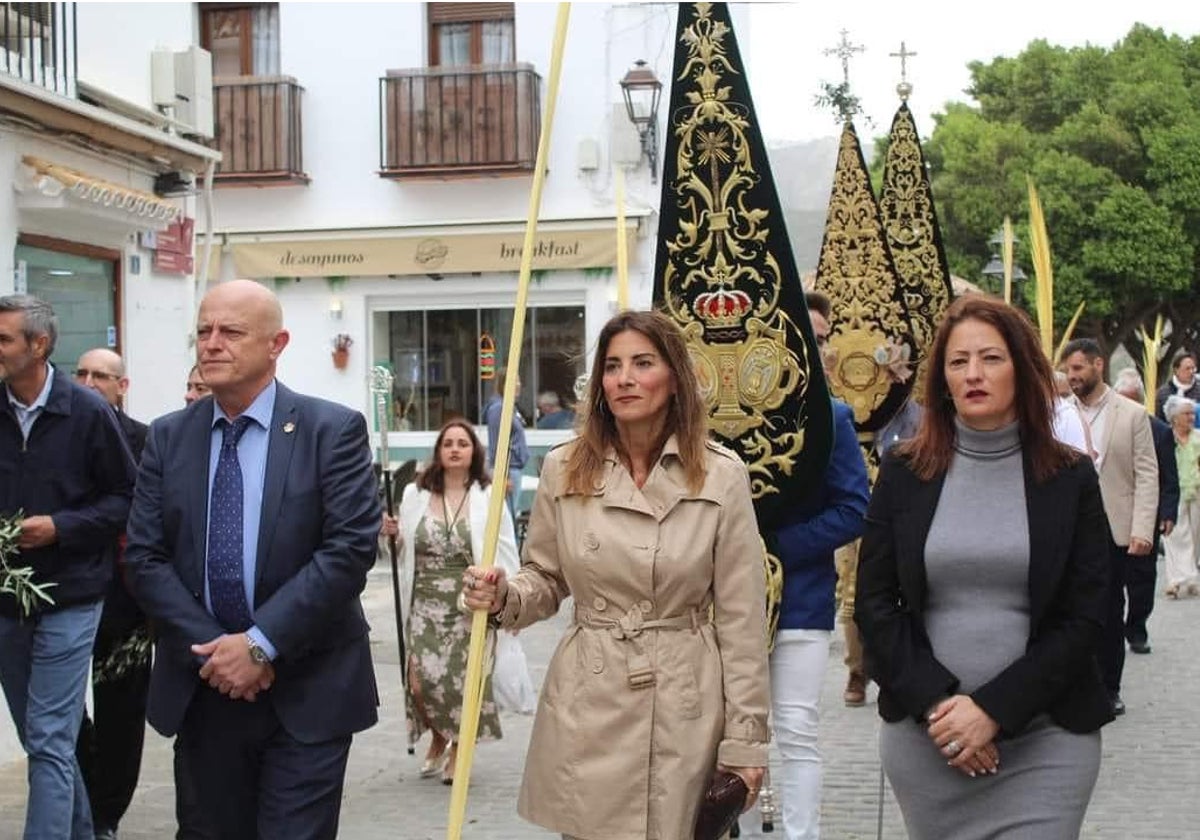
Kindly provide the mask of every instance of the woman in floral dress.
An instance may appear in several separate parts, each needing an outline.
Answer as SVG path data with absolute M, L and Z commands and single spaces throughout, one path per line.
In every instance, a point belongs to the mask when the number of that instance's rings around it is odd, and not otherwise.
M 464 569 L 481 560 L 483 538 L 493 485 L 484 467 L 484 450 L 469 423 L 458 418 L 445 424 L 438 434 L 431 463 L 404 492 L 399 511 L 399 527 L 404 546 L 404 585 L 406 605 L 407 675 L 406 705 L 410 744 L 416 742 L 428 729 L 433 737 L 419 775 L 426 777 L 441 773 L 444 784 L 452 783 L 455 757 L 454 739 L 459 730 L 472 616 L 457 605 Z M 503 506 L 495 563 L 514 573 L 518 565 L 513 526 L 507 508 Z M 499 739 L 502 732 L 489 681 L 485 682 L 478 732 L 479 740 Z

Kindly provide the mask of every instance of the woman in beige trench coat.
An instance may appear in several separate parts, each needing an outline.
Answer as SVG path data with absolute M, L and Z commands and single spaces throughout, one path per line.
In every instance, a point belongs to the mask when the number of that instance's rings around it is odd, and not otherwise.
M 682 335 L 669 319 L 654 312 L 623 312 L 602 329 L 589 387 L 588 412 L 580 437 L 551 451 L 545 462 L 527 533 L 522 569 L 509 581 L 501 570 L 470 567 L 464 576 L 464 599 L 472 609 L 487 609 L 501 627 L 523 627 L 555 614 L 565 596 L 574 595 L 574 619 L 552 658 L 541 694 L 518 804 L 519 814 L 538 825 L 584 840 L 680 840 L 691 839 L 700 799 L 717 764 L 742 776 L 755 799 L 767 760 L 769 693 L 761 547 L 744 464 L 732 453 L 706 440 L 705 414 Z

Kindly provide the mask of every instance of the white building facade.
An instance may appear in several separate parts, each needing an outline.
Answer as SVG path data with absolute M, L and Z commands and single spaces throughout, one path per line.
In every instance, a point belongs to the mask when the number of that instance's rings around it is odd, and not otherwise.
M 281 359 L 280 377 L 292 387 L 371 412 L 370 373 L 379 364 L 395 373 L 390 422 L 393 448 L 426 450 L 441 422 L 455 415 L 477 420 L 495 384 L 491 370 L 507 367 L 517 279 L 540 128 L 545 123 L 556 3 L 297 3 L 238 4 L 122 3 L 6 4 L 5 52 L 0 67 L 0 170 L 13 176 L 0 201 L 0 292 L 23 290 L 49 298 L 59 311 L 65 335 L 53 361 L 69 367 L 88 346 L 111 346 L 125 356 L 132 381 L 125 408 L 144 421 L 178 407 L 195 350 L 191 334 L 197 300 L 209 283 L 249 276 L 278 292 L 293 340 Z M 624 172 L 630 306 L 649 305 L 675 26 L 675 4 L 575 4 L 571 13 L 546 170 L 520 370 L 520 411 L 534 425 L 537 393 L 550 391 L 569 404 L 603 322 L 617 309 L 617 170 Z M 629 118 L 619 82 L 639 59 L 663 84 L 652 165 Z M 176 100 L 211 108 L 212 124 L 166 107 L 151 56 L 175 54 Z M 202 49 L 211 54 L 211 88 L 190 90 L 181 78 L 181 59 Z M 208 166 L 216 166 L 209 203 L 202 188 Z M 563 437 L 534 430 L 539 448 Z M 747 14 L 734 6 L 739 28 Z
M 194 9 L 173 4 L 0 3 L 0 173 L 0 293 L 28 292 L 50 300 L 61 320 L 61 334 L 51 362 L 72 371 L 80 352 L 100 345 L 120 351 L 136 374 L 127 404 L 132 415 L 150 417 L 179 404 L 191 349 L 188 334 L 195 299 L 190 244 L 181 241 L 185 220 L 194 217 L 195 199 L 170 195 L 166 185 L 187 173 L 202 173 L 220 154 L 182 132 L 151 106 L 151 55 L 156 48 L 185 52 L 194 42 Z
M 556 3 L 283 4 L 254 12 L 259 29 L 243 35 L 239 49 L 213 50 L 218 130 L 236 108 L 237 136 L 272 134 L 270 127 L 244 128 L 258 119 L 255 102 L 285 100 L 276 92 L 242 106 L 225 104 L 224 88 L 264 77 L 267 86 L 295 85 L 289 103 L 301 111 L 302 157 L 288 174 L 216 178 L 213 281 L 248 276 L 272 285 L 282 302 L 292 342 L 281 358 L 280 378 L 293 387 L 369 411 L 374 408 L 368 382 L 372 368 L 382 364 L 395 373 L 390 416 L 391 446 L 398 457 L 424 457 L 443 421 L 461 415 L 477 423 L 496 382 L 491 371 L 508 367 L 513 309 L 540 126 L 545 123 Z M 575 4 L 572 9 L 551 135 L 520 366 L 522 410 L 535 451 L 563 439 L 565 433 L 536 430 L 536 394 L 553 391 L 564 405 L 574 402 L 574 380 L 586 371 L 598 330 L 617 308 L 617 218 L 614 167 L 625 171 L 630 305 L 650 305 L 660 187 L 630 121 L 619 82 L 640 59 L 663 81 L 662 112 L 667 108 L 676 8 L 673 4 Z M 230 80 L 225 73 L 250 70 L 252 79 Z M 242 159 L 274 161 L 277 155 L 252 153 Z M 661 112 L 655 151 L 662 147 Z M 348 354 L 334 354 L 339 337 Z

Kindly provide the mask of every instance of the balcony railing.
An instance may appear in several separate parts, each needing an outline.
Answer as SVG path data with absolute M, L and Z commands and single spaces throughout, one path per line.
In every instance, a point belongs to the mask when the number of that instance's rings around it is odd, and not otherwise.
M 519 173 L 530 172 L 534 168 L 540 125 L 540 77 L 527 63 L 389 71 L 380 81 L 381 134 L 380 139 L 380 176 L 394 178 Z
M 214 177 L 215 185 L 237 185 L 301 184 L 310 181 L 303 168 L 302 143 L 302 89 L 292 77 L 282 76 L 260 76 L 256 77 L 220 77 L 213 80 L 215 128 L 215 145 L 224 157 Z
M 71 97 L 76 97 L 77 57 L 76 30 L 76 3 L 0 3 L 0 68 L 4 73 Z

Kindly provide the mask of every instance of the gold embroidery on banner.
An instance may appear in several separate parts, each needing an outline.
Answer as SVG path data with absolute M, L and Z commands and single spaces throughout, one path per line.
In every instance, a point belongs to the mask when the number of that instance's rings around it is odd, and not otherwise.
M 725 439 L 735 440 L 751 475 L 751 489 L 755 498 L 778 492 L 778 479 L 791 473 L 805 442 L 799 412 L 776 412 L 791 397 L 801 402 L 810 384 L 807 344 L 795 323 L 778 308 L 782 277 L 776 257 L 768 248 L 768 210 L 754 207 L 751 191 L 762 179 L 751 158 L 748 109 L 731 99 L 731 88 L 720 84 L 725 76 L 739 73 L 730 64 L 724 43 L 731 30 L 721 21 L 712 19 L 710 3 L 697 3 L 694 21 L 681 34 L 689 56 L 675 83 L 695 86 L 684 94 L 688 105 L 679 111 L 672 130 L 679 139 L 674 190 L 679 213 L 679 231 L 666 245 L 670 257 L 664 272 L 665 305 L 686 336 L 708 410 L 710 427 Z
M 923 382 L 926 356 L 950 297 L 950 283 L 945 261 L 939 253 L 933 199 L 915 124 L 907 106 L 902 104 L 896 115 L 889 140 L 879 204 L 888 244 L 902 289 L 911 324 L 918 360 L 917 383 Z
M 871 418 L 886 401 L 893 387 L 901 386 L 910 374 L 906 365 L 911 354 L 912 332 L 883 236 L 882 226 L 854 131 L 848 122 L 842 133 L 823 244 L 815 282 L 816 288 L 830 297 L 833 315 L 829 343 L 832 360 L 830 382 L 832 393 L 852 407 L 856 425 L 881 424 L 889 418 Z

